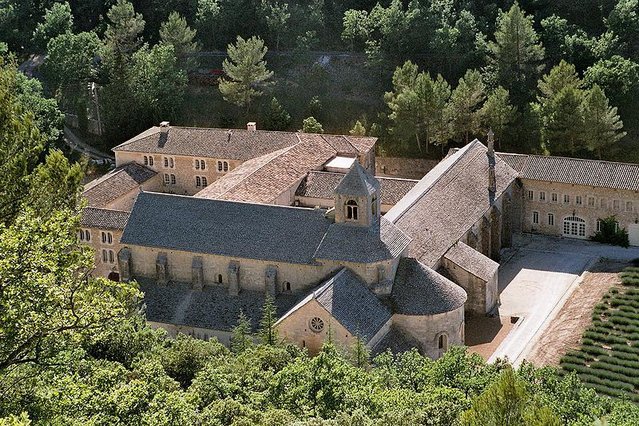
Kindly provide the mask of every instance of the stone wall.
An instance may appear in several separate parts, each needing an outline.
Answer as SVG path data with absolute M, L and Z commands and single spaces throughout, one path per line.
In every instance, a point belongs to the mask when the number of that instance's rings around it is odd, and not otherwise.
M 173 155 L 152 154 L 154 166 L 145 165 L 154 171 L 158 172 L 160 185 L 158 189 L 159 192 L 171 193 L 181 195 L 193 195 L 205 188 L 196 186 L 196 176 L 206 177 L 209 185 L 228 172 L 218 172 L 218 161 L 227 161 L 229 164 L 229 171 L 234 169 L 244 162 L 240 160 L 218 159 L 206 157 L 197 157 Z M 116 151 L 115 155 L 116 159 L 116 166 L 118 166 L 132 162 L 144 165 L 144 156 L 149 154 L 130 152 Z M 164 174 L 172 174 L 176 176 L 176 184 L 164 184 Z M 196 170 L 195 165 L 195 159 L 201 160 L 204 159 L 206 164 L 205 170 Z M 174 160 L 174 168 L 164 167 L 164 157 L 172 157 Z
M 120 240 L 123 230 L 107 230 L 95 228 L 81 228 L 82 232 L 87 230 L 90 232 L 91 238 L 90 242 L 85 241 L 81 241 L 82 243 L 91 247 L 94 251 L 94 260 L 95 268 L 92 272 L 92 276 L 97 276 L 108 277 L 112 272 L 119 274 L 119 271 L 117 259 L 117 254 L 121 248 L 120 244 Z M 102 243 L 101 234 L 103 232 L 111 233 L 112 237 L 112 243 Z M 113 262 L 109 262 L 109 251 L 113 251 Z M 103 254 L 103 250 L 106 250 L 108 260 L 104 261 Z
M 559 236 L 564 235 L 563 228 L 563 222 L 565 218 L 575 216 L 585 221 L 585 235 L 581 236 L 565 235 L 570 237 L 587 239 L 596 232 L 597 220 L 615 215 L 621 228 L 625 228 L 639 220 L 639 192 L 635 191 L 620 190 L 547 182 L 527 180 L 522 180 L 523 184 L 522 193 L 522 231 L 527 232 L 534 232 Z M 538 223 L 533 223 L 533 213 L 537 211 Z M 554 224 L 549 219 L 549 214 L 553 214 Z M 577 197 L 582 197 L 579 205 Z M 553 194 L 557 194 L 554 202 Z
M 464 345 L 464 308 L 463 306 L 455 310 L 435 315 L 411 316 L 413 315 L 401 315 L 397 314 L 393 315 L 393 324 L 400 328 L 404 332 L 412 336 L 418 341 L 420 345 L 419 349 L 421 353 L 433 359 L 441 357 L 447 348 L 438 349 L 438 338 L 442 333 L 446 334 L 448 342 L 448 348 L 452 345 Z
M 409 179 L 420 179 L 432 169 L 440 161 L 434 160 L 409 158 L 395 157 L 381 157 L 377 156 L 375 160 L 375 175 L 389 177 L 397 177 Z
M 444 258 L 442 262 L 447 274 L 456 283 L 466 291 L 468 298 L 465 304 L 465 311 L 472 315 L 484 315 L 490 312 L 495 306 L 497 302 L 498 284 L 498 274 L 496 270 L 491 280 L 487 282 L 483 279 L 474 275 L 464 268 L 464 265 L 458 265 L 448 259 Z

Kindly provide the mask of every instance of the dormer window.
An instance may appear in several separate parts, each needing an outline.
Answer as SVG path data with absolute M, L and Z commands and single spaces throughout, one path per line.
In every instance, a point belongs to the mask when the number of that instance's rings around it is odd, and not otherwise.
M 346 216 L 347 220 L 357 221 L 358 219 L 358 207 L 357 202 L 353 200 L 349 200 L 346 204 Z

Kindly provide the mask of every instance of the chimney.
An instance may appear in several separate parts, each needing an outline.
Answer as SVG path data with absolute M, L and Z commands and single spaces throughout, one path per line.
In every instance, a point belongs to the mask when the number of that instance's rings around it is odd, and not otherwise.
M 230 142 L 233 132 L 230 128 L 228 131 L 227 129 L 227 142 Z
M 247 125 L 247 130 L 250 132 L 255 132 L 256 130 L 256 122 L 248 122 Z
M 487 152 L 488 162 L 488 174 L 489 172 L 488 186 L 489 192 L 494 194 L 496 191 L 496 183 L 495 164 L 494 141 L 494 134 L 491 128 L 488 133 L 488 148 Z
M 161 132 L 165 134 L 168 133 L 169 127 L 170 129 L 170 125 L 169 121 L 162 121 L 160 124 L 160 128 Z

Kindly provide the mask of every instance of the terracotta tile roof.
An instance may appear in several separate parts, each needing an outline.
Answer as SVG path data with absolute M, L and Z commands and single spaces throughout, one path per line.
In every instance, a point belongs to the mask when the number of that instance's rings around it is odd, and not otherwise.
M 128 221 L 130 213 L 125 211 L 88 207 L 83 209 L 81 216 L 80 223 L 82 227 L 103 229 L 122 230 L 124 229 Z
M 493 196 L 488 190 L 489 186 L 487 148 L 479 142 L 475 140 L 442 161 L 417 183 L 400 202 L 395 205 L 384 217 L 394 223 L 407 235 L 413 239 L 409 251 L 410 255 L 429 267 L 434 268 L 445 253 L 490 209 Z M 496 156 L 496 191 L 494 198 L 500 197 L 517 177 L 517 172 Z
M 335 189 L 344 176 L 342 173 L 319 171 L 311 171 L 297 189 L 296 196 L 323 199 L 333 199 Z M 381 202 L 386 205 L 394 205 L 412 189 L 418 181 L 406 179 L 382 177 L 376 176 L 380 184 Z
M 402 258 L 399 263 L 392 289 L 391 296 L 393 303 L 393 313 L 404 315 L 433 315 L 452 311 L 463 306 L 467 299 L 466 292 L 459 286 L 427 266 L 412 258 Z
M 85 185 L 83 195 L 88 201 L 89 207 L 103 207 L 134 189 L 138 187 L 143 183 L 157 175 L 156 172 L 136 163 L 129 163 L 115 169 L 103 176 Z
M 512 167 L 519 172 L 519 178 L 527 179 L 606 188 L 639 191 L 639 164 L 624 163 L 551 156 L 529 155 L 502 153 L 496 154 Z
M 480 278 L 487 282 L 491 280 L 494 275 L 498 270 L 499 264 L 481 253 L 460 241 L 449 249 L 446 253 L 444 257 L 467 271 L 475 276 Z
M 299 143 L 305 133 L 267 131 L 261 130 L 251 131 L 243 129 L 192 128 L 171 126 L 164 134 L 161 127 L 154 127 L 115 147 L 112 151 L 125 151 L 192 156 L 222 159 L 249 160 Z M 377 138 L 331 135 L 317 135 L 339 153 L 350 154 L 366 153 L 373 149 Z
M 299 134 L 300 142 L 292 147 L 280 150 L 275 153 L 245 163 L 199 192 L 196 197 L 262 203 L 273 203 L 281 195 L 297 187 L 309 171 L 319 169 L 329 160 L 338 153 L 321 135 Z

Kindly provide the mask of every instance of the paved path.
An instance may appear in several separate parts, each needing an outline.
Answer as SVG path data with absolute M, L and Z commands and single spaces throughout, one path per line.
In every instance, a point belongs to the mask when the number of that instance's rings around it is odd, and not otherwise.
M 515 245 L 516 249 L 504 253 L 505 260 L 499 269 L 500 295 L 501 305 L 498 312 L 502 316 L 515 316 L 521 319 L 489 359 L 490 363 L 498 358 L 507 357 L 515 365 L 519 365 L 537 342 L 539 336 L 560 310 L 568 297 L 579 284 L 581 274 L 591 265 L 601 258 L 620 260 L 631 260 L 639 257 L 639 247 L 632 247 L 628 249 L 585 241 L 533 235 L 521 235 L 516 238 Z
M 89 145 L 82 141 L 69 127 L 65 126 L 64 129 L 64 138 L 66 142 L 72 149 L 77 151 L 93 159 L 98 160 L 115 160 L 114 156 L 104 153 Z

